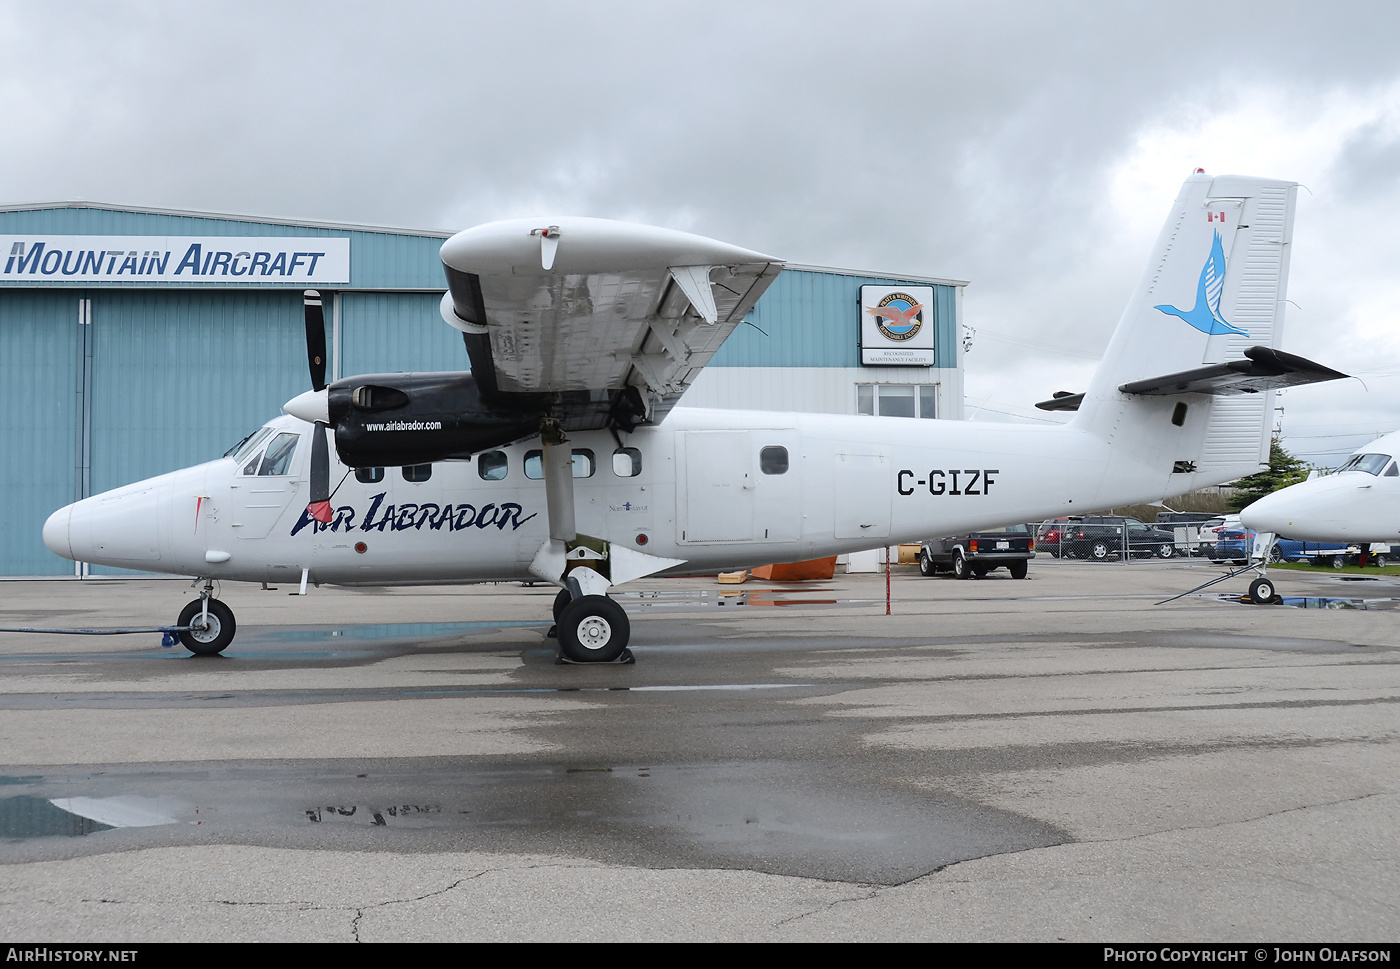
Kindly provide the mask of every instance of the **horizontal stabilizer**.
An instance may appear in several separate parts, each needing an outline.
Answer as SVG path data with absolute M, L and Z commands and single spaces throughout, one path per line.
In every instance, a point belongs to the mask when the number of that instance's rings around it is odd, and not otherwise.
M 1064 391 L 1054 393 L 1052 399 L 1035 403 L 1036 408 L 1048 411 L 1077 411 L 1085 396 L 1083 392 L 1077 394 Z
M 1136 395 L 1168 395 L 1191 393 L 1225 396 L 1258 392 L 1344 378 L 1348 376 L 1302 357 L 1265 346 L 1254 346 L 1244 350 L 1245 359 L 1197 368 L 1163 376 L 1128 382 L 1119 386 L 1120 392 Z

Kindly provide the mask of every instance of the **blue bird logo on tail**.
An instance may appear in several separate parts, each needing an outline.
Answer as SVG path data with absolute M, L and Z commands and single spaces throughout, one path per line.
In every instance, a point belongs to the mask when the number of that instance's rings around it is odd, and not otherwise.
M 1220 232 L 1216 230 L 1211 251 L 1204 265 L 1199 279 L 1195 306 L 1188 312 L 1167 304 L 1157 305 L 1153 307 L 1166 314 L 1179 317 L 1195 328 L 1208 335 L 1233 334 L 1248 336 L 1246 331 L 1225 321 L 1220 315 L 1219 305 L 1224 283 L 1226 264 Z

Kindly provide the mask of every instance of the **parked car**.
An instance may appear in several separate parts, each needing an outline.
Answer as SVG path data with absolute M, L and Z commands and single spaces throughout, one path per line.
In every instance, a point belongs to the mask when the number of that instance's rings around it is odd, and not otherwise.
M 1014 579 L 1024 579 L 1028 571 L 1028 563 L 1035 555 L 1035 540 L 1028 525 L 1018 524 L 998 528 L 986 529 L 955 536 L 922 541 L 919 555 L 920 572 L 928 578 L 942 571 L 950 571 L 956 578 L 966 579 L 974 575 L 980 578 L 996 568 L 1006 567 Z
M 1176 539 L 1176 549 L 1178 554 L 1209 554 L 1216 538 L 1212 532 L 1209 539 L 1203 539 L 1202 531 L 1220 523 L 1224 520 L 1218 514 L 1203 512 L 1168 512 L 1158 512 L 1153 527 L 1173 532 Z
M 1359 550 L 1344 543 L 1329 543 L 1307 542 L 1278 537 L 1270 552 L 1269 563 L 1309 561 L 1316 565 L 1338 568 L 1355 561 L 1359 555 Z M 1243 527 L 1237 518 L 1218 529 L 1218 538 L 1211 556 L 1213 561 L 1246 562 L 1251 555 L 1256 533 Z
M 1126 538 L 1126 551 L 1130 557 L 1157 557 L 1168 559 L 1176 554 L 1175 536 L 1173 532 L 1154 528 L 1136 519 L 1123 516 L 1085 516 L 1081 522 L 1068 530 L 1064 547 L 1066 556 L 1104 561 L 1123 557 Z
M 1066 538 L 1065 531 L 1081 520 L 1079 517 L 1063 517 L 1044 521 L 1038 525 L 1035 537 L 1035 543 L 1038 551 L 1047 552 L 1054 558 L 1059 558 L 1062 553 L 1062 546 Z

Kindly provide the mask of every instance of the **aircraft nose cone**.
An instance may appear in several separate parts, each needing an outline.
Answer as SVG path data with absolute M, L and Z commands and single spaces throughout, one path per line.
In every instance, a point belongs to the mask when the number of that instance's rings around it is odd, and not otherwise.
M 51 514 L 43 526 L 42 536 L 44 543 L 51 552 L 64 558 L 73 559 L 70 541 L 70 521 L 72 506 L 68 505 Z
M 329 423 L 327 390 L 308 391 L 301 394 L 284 404 L 283 409 L 287 414 L 297 417 L 309 423 Z

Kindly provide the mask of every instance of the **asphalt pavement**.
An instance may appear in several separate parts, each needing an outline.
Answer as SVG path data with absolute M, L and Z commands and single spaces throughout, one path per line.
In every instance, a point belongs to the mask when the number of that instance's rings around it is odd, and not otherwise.
M 1221 573 L 1208 563 L 1171 561 L 1107 565 L 1039 557 L 1023 582 L 999 572 L 966 582 L 896 569 L 887 617 L 884 575 L 839 575 L 832 582 L 719 584 L 708 578 L 639 581 L 618 597 L 631 616 L 634 665 L 558 666 L 547 632 L 554 589 L 520 584 L 367 590 L 224 587 L 240 631 L 223 657 L 193 657 L 150 634 L 112 637 L 0 633 L 0 933 L 32 941 L 287 940 L 744 940 L 1393 941 L 1400 933 L 1400 665 L 1400 581 L 1274 571 L 1285 606 L 1241 604 L 1246 576 L 1164 606 L 1153 604 Z M 0 581 L 0 627 L 120 627 L 171 624 L 192 591 L 174 579 Z

